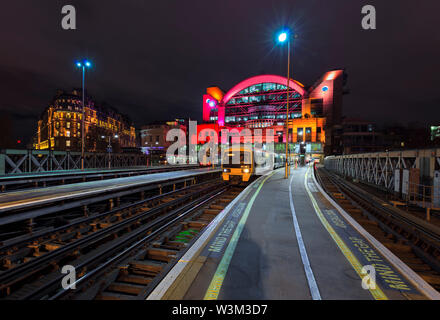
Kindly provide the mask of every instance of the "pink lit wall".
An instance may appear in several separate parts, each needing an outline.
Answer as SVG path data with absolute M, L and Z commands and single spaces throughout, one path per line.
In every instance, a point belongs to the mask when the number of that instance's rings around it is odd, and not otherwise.
M 210 119 L 210 115 L 211 109 L 214 107 L 211 107 L 208 101 L 215 101 L 216 106 L 218 103 L 212 96 L 208 94 L 204 94 L 203 97 L 203 121 L 209 121 Z

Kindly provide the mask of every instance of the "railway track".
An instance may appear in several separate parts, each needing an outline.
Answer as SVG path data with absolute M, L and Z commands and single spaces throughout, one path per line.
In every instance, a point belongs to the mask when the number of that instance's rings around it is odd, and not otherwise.
M 141 199 L 151 194 L 164 192 L 199 182 L 215 179 L 219 177 L 219 170 L 212 170 L 196 169 L 183 171 L 159 173 L 150 175 L 142 175 L 134 177 L 117 178 L 111 181 L 95 181 L 56 187 L 51 187 L 4 193 L 0 193 L 0 245 L 6 243 L 9 238 L 16 237 L 30 233 L 37 233 L 47 227 L 65 224 L 65 218 L 69 220 L 90 215 L 94 212 L 109 209 Z
M 329 172 L 322 167 L 315 171 L 316 178 L 325 191 L 368 232 L 392 252 L 434 288 L 440 292 L 440 229 L 417 217 L 394 207 L 389 203 L 378 197 L 373 195 L 357 185 Z
M 83 293 L 85 286 L 93 289 L 86 290 L 88 299 L 96 297 L 104 299 L 111 297 L 114 291 L 127 289 L 129 293 L 136 292 L 135 287 L 143 284 L 147 289 L 154 278 L 159 279 L 168 264 L 175 260 L 179 252 L 184 252 L 187 243 L 224 207 L 220 204 L 212 204 L 222 194 L 224 199 L 233 198 L 227 185 L 217 179 L 157 195 L 92 216 L 76 220 L 69 224 L 34 235 L 11 240 L 0 247 L 1 270 L 0 275 L 0 294 L 2 299 L 37 299 L 53 297 L 60 293 L 61 281 L 64 276 L 60 271 L 64 265 L 75 265 L 79 279 L 77 284 Z M 126 276 L 120 275 L 102 291 L 104 283 L 112 282 L 112 275 L 102 278 L 99 286 L 91 285 L 98 274 L 106 273 L 116 264 L 135 255 L 141 255 L 145 252 L 144 260 L 143 274 L 149 270 L 148 277 L 142 280 L 138 274 L 139 264 L 129 263 L 127 268 L 120 269 Z M 78 290 L 61 290 L 63 296 L 77 296 Z M 151 266 L 145 263 L 146 259 L 153 261 Z M 150 244 L 151 248 L 146 248 L 146 244 Z M 134 298 L 128 294 L 125 298 Z M 207 205 L 211 206 L 202 210 Z M 223 194 L 228 191 L 228 195 Z

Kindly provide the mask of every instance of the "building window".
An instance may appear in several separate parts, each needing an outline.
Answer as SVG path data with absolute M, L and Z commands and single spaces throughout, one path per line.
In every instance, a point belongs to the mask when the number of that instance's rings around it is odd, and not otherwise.
M 67 122 L 66 124 L 66 128 L 70 128 L 70 122 Z
M 70 137 L 70 132 L 68 129 L 66 132 L 66 136 L 69 137 Z
M 305 130 L 305 141 L 307 142 L 311 142 L 312 140 L 312 129 L 311 127 L 307 127 Z
M 70 147 L 70 140 L 66 140 L 66 147 Z
M 321 140 L 321 127 L 317 127 L 316 142 L 320 142 Z
M 303 128 L 297 128 L 297 142 L 302 142 L 303 140 Z

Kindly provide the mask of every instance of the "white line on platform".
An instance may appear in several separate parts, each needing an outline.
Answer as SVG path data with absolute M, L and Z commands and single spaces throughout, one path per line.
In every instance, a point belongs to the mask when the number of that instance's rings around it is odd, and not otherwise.
M 199 238 L 195 242 L 156 287 L 145 300 L 159 300 L 164 299 L 175 281 L 182 280 L 180 278 L 185 276 L 185 271 L 195 260 L 198 257 L 202 250 L 221 225 L 236 203 L 240 201 L 248 195 L 257 183 L 264 179 L 263 175 L 249 185 L 231 202 L 215 217 L 203 231 Z
M 296 236 L 300 252 L 301 257 L 303 264 L 309 287 L 311 294 L 313 300 L 321 300 L 321 298 L 319 290 L 312 270 L 310 264 L 306 250 L 303 240 L 299 225 L 294 207 L 291 186 L 293 179 L 293 173 L 289 183 L 289 187 L 290 205 Z

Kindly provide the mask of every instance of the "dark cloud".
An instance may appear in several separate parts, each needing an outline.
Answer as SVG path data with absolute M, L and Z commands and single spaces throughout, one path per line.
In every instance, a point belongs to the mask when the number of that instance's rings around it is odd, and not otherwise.
M 226 90 L 242 79 L 263 72 L 285 75 L 285 52 L 274 44 L 274 33 L 281 25 L 290 25 L 298 35 L 293 54 L 293 71 L 296 79 L 306 84 L 312 84 L 322 73 L 331 68 L 345 67 L 349 75 L 351 94 L 344 97 L 344 114 L 383 121 L 387 120 L 432 122 L 440 118 L 438 82 L 440 49 L 440 34 L 438 30 L 439 1 L 420 1 L 416 4 L 408 0 L 366 1 L 344 0 L 261 1 L 257 0 L 223 1 L 196 0 L 186 1 L 85 1 L 17 0 L 3 4 L 0 16 L 0 83 L 1 91 L 0 110 L 12 114 L 17 135 L 29 137 L 35 129 L 37 118 L 58 88 L 80 87 L 81 75 L 73 66 L 75 58 L 87 56 L 95 63 L 86 80 L 87 89 L 96 99 L 110 103 L 133 119 L 138 126 L 153 120 L 187 116 L 196 119 L 201 119 L 201 96 L 207 86 L 218 85 Z M 78 30 L 66 31 L 61 29 L 61 7 L 66 4 L 72 4 L 77 8 Z M 361 7 L 366 4 L 375 5 L 378 18 L 376 31 L 361 30 Z

